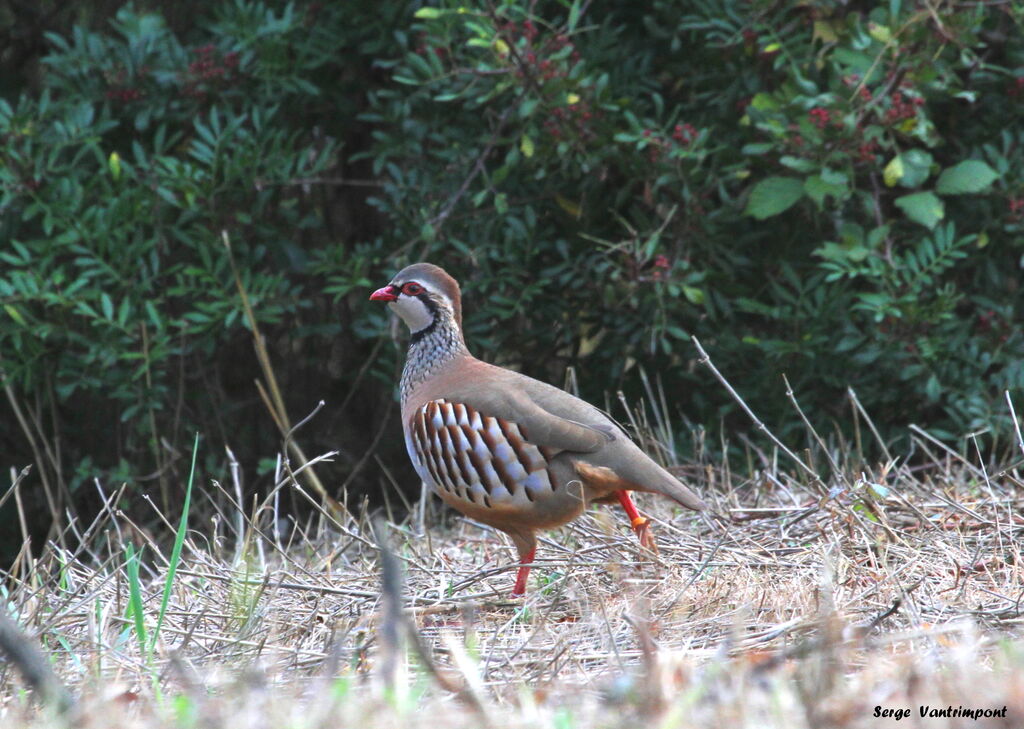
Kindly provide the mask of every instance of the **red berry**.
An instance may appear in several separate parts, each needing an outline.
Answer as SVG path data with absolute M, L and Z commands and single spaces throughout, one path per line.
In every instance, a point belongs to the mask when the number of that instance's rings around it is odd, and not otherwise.
M 812 123 L 820 129 L 824 129 L 832 119 L 829 110 L 822 107 L 815 107 L 810 110 L 809 115 L 811 118 Z

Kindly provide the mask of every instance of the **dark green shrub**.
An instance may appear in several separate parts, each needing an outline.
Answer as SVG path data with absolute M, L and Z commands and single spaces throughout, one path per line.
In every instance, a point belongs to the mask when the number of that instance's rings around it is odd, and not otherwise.
M 689 15 L 672 2 L 593 6 L 581 21 L 578 2 L 530 17 L 518 3 L 423 8 L 392 75 L 401 86 L 374 94 L 375 121 L 388 124 L 371 153 L 389 184 L 376 202 L 392 219 L 407 222 L 400 235 L 430 240 L 423 222 L 469 178 L 462 218 L 443 221 L 447 242 L 473 257 L 489 307 L 470 322 L 495 352 L 516 352 L 523 366 L 556 377 L 563 364 L 579 364 L 589 395 L 630 381 L 624 370 L 636 360 L 659 372 L 675 402 L 704 423 L 724 399 L 707 391 L 705 372 L 694 373 L 687 334 L 698 333 L 723 368 L 760 409 L 788 422 L 779 373 L 787 372 L 807 407 L 822 419 L 844 417 L 846 384 L 853 385 L 881 421 L 895 425 L 918 419 L 950 434 L 984 426 L 1004 411 L 999 392 L 1020 387 L 1022 337 L 1010 324 L 1019 312 L 1021 141 L 1019 134 L 1022 42 L 1018 10 L 965 3 L 939 18 L 915 4 L 893 2 L 867 12 L 848 12 L 841 3 L 750 5 L 715 1 L 688 4 Z M 495 313 L 513 325 L 494 327 Z
M 181 469 L 183 435 L 196 428 L 237 450 L 244 463 L 271 453 L 279 441 L 251 382 L 259 375 L 221 235 L 226 230 L 293 414 L 300 418 L 322 397 L 330 405 L 302 435 L 317 449 L 341 448 L 333 485 L 353 475 L 363 487 L 378 483 L 377 467 L 361 456 L 375 445 L 387 463 L 405 468 L 391 398 L 401 350 L 382 340 L 387 314 L 365 303 L 366 292 L 408 261 L 429 257 L 464 279 L 469 344 L 479 354 L 556 382 L 574 365 L 583 393 L 596 401 L 619 388 L 638 395 L 640 365 L 662 381 L 673 411 L 714 429 L 736 409 L 695 363 L 689 335 L 698 334 L 721 368 L 768 422 L 785 434 L 797 423 L 783 396 L 783 371 L 815 421 L 849 423 L 844 387 L 851 385 L 887 433 L 914 420 L 953 435 L 995 422 L 1003 411 L 1001 392 L 1022 385 L 1019 276 L 1022 247 L 1024 66 L 1020 11 L 1013 4 L 953 3 L 939 16 L 900 0 L 856 11 L 841 3 L 642 2 L 638 3 L 281 4 L 238 1 L 218 3 L 186 31 L 171 31 L 159 12 L 122 9 L 109 24 L 50 35 L 39 87 L 0 101 L 0 261 L 0 349 L 8 383 L 55 452 L 47 467 L 71 485 L 100 471 L 131 478 Z M 19 459 L 35 458 L 17 421 L 5 417 L 1 439 Z
M 62 440 L 67 469 L 81 459 L 98 458 L 125 478 L 161 469 L 181 431 L 212 423 L 210 408 L 229 420 L 238 404 L 225 400 L 204 403 L 202 379 L 229 365 L 217 355 L 244 336 L 237 297 L 220 231 L 230 232 L 247 287 L 262 320 L 273 325 L 291 320 L 305 303 L 300 295 L 303 231 L 323 226 L 314 202 L 299 181 L 316 177 L 336 161 L 338 143 L 299 127 L 294 107 L 318 94 L 308 77 L 328 61 L 333 40 L 315 32 L 291 9 L 275 12 L 257 4 L 224 4 L 206 26 L 203 46 L 186 47 L 156 14 L 120 11 L 109 34 L 76 28 L 70 39 L 50 36 L 53 52 L 44 59 L 46 89 L 38 99 L 24 94 L 16 103 L 0 100 L 2 215 L 5 245 L 0 293 L 6 314 L 0 330 L 7 381 L 44 412 L 48 437 Z M 289 50 L 302 37 L 299 53 Z

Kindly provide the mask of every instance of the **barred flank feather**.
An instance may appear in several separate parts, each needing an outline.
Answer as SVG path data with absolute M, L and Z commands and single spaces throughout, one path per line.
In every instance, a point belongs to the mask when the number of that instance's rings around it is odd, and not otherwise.
M 548 469 L 551 450 L 530 443 L 524 430 L 516 424 L 503 419 L 482 415 L 469 405 L 439 399 L 428 402 L 415 412 L 410 425 L 416 458 L 430 476 L 435 487 L 466 501 L 488 506 L 525 499 L 530 502 L 555 489 L 555 483 Z

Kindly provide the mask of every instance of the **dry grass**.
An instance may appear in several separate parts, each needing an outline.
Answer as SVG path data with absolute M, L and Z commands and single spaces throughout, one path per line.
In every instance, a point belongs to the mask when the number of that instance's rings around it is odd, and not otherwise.
M 140 581 L 147 630 L 156 626 L 173 528 L 149 535 L 112 510 L 102 514 L 78 555 L 50 543 L 37 561 L 25 552 L 7 576 L 7 608 L 20 625 L 41 639 L 59 677 L 80 700 L 71 722 L 80 727 L 387 726 L 610 727 L 639 722 L 656 726 L 877 726 L 874 708 L 931 705 L 1007 709 L 1006 727 L 1024 723 L 1024 673 L 1021 491 L 1014 471 L 979 477 L 977 467 L 950 459 L 925 468 L 870 473 L 822 497 L 819 485 L 767 464 L 743 477 L 708 466 L 690 474 L 724 519 L 719 521 L 676 510 L 662 500 L 640 497 L 656 520 L 660 557 L 641 550 L 617 512 L 601 508 L 545 540 L 526 601 L 508 602 L 515 551 L 498 533 L 461 520 L 420 533 L 416 516 L 386 530 L 404 577 L 400 609 L 388 616 L 372 529 L 349 516 L 336 521 L 321 512 L 280 540 L 273 537 L 274 508 L 242 513 L 223 489 L 200 489 L 195 513 L 217 514 L 213 522 L 191 524 L 160 635 L 150 656 L 137 639 L 135 621 L 127 616 L 131 589 L 122 542 L 146 544 Z M 0 714 L 4 726 L 50 726 L 59 719 L 52 709 L 40 709 L 13 670 L 4 670 Z M 971 719 L 929 719 L 928 727 L 975 724 Z

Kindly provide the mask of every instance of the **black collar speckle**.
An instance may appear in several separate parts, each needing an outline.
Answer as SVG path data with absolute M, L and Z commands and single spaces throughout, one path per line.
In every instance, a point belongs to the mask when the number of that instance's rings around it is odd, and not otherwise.
M 432 315 L 432 319 L 429 325 L 411 334 L 411 343 L 415 344 L 436 330 L 440 316 L 439 315 L 439 309 L 436 303 L 425 292 L 416 296 L 425 304 Z

